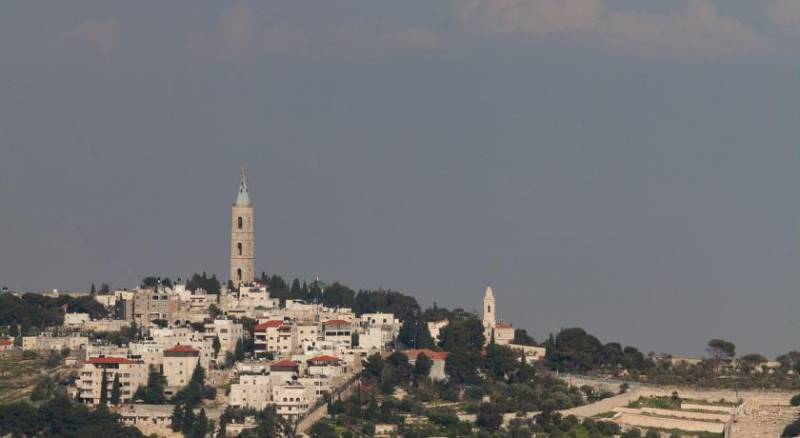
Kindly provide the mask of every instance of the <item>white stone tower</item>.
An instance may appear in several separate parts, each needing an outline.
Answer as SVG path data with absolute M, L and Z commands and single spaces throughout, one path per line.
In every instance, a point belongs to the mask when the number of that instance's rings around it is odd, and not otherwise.
M 495 327 L 496 323 L 496 315 L 495 300 L 491 286 L 487 286 L 485 292 L 483 300 L 483 324 L 485 329 L 489 331 Z
M 253 283 L 255 276 L 255 244 L 254 221 L 254 208 L 249 196 L 244 168 L 242 168 L 239 188 L 236 200 L 232 207 L 231 251 L 230 266 L 230 278 L 235 286 Z

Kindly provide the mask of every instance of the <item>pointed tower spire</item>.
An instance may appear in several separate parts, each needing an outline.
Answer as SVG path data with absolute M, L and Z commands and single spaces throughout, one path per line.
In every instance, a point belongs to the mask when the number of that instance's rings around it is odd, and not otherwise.
M 250 206 L 251 202 L 248 191 L 247 186 L 246 180 L 245 169 L 243 165 L 241 169 L 240 183 L 235 205 L 244 207 L 245 206 Z
M 232 218 L 231 239 L 230 279 L 236 286 L 252 284 L 255 278 L 255 245 L 254 208 L 248 193 L 244 166 L 242 167 L 239 188 L 236 200 L 231 209 Z

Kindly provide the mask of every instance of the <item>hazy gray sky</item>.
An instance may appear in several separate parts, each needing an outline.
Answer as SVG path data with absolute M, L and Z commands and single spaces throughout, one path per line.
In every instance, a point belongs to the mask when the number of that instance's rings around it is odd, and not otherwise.
M 710 337 L 734 340 L 741 352 L 778 353 L 798 348 L 800 192 L 800 0 L 651 1 L 637 0 L 272 1 L 69 1 L 5 0 L 0 13 L 0 283 L 21 290 L 82 289 L 104 280 L 115 287 L 133 287 L 146 274 L 181 276 L 204 270 L 227 278 L 229 207 L 236 193 L 239 165 L 246 163 L 257 215 L 257 269 L 292 276 L 341 281 L 355 288 L 391 287 L 416 296 L 423 303 L 478 309 L 486 282 L 493 283 L 500 317 L 530 331 L 539 340 L 562 327 L 580 325 L 607 341 L 618 341 L 647 350 L 699 355 Z

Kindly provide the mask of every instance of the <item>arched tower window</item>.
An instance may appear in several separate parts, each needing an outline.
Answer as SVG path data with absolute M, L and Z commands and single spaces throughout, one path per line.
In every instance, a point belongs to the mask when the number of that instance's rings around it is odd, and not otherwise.
M 491 305 L 488 305 L 487 308 L 487 312 L 490 313 L 491 313 L 492 309 L 491 311 Z
M 242 217 L 238 217 L 238 229 L 242 229 L 243 227 L 243 219 Z
M 241 268 L 237 268 L 237 274 L 239 283 L 240 282 L 242 281 L 242 272 Z
M 238 255 L 242 256 L 243 247 L 241 242 L 239 242 L 237 243 Z

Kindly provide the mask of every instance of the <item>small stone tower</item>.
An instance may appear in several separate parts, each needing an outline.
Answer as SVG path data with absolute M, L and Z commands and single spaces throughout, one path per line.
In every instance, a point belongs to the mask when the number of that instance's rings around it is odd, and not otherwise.
M 239 188 L 236 200 L 232 207 L 231 251 L 230 266 L 230 278 L 235 286 L 253 283 L 255 276 L 255 244 L 254 221 L 254 208 L 249 196 L 244 168 L 242 168 Z
M 487 286 L 485 292 L 483 300 L 483 324 L 485 329 L 489 331 L 495 327 L 496 323 L 496 315 L 495 300 L 491 286 Z

